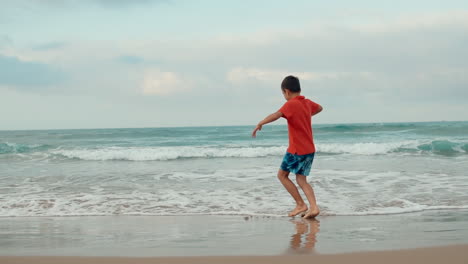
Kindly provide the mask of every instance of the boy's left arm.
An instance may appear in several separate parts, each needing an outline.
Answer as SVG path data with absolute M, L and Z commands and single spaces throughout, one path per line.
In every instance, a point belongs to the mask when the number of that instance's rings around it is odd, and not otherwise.
M 278 119 L 284 115 L 282 113 L 278 111 L 279 112 L 276 112 L 267 116 L 267 117 L 258 123 L 256 127 L 253 131 L 252 133 L 252 137 L 256 137 L 256 133 L 261 130 L 263 125 L 276 121 Z

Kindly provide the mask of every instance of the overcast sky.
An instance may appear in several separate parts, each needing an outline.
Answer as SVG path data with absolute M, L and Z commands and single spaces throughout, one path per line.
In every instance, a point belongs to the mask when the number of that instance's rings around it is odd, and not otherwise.
M 286 75 L 293 74 L 300 78 L 304 95 L 322 105 L 325 111 L 313 119 L 315 123 L 385 122 L 468 120 L 468 1 L 372 1 L 276 1 L 132 0 L 19 0 L 15 1 L 0 1 L 0 129 L 92 128 L 230 125 L 254 125 L 266 115 L 279 109 L 284 102 L 279 85 Z

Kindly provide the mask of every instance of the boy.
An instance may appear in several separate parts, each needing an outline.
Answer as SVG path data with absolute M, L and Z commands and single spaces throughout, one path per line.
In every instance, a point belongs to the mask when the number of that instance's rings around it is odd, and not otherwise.
M 323 109 L 320 105 L 302 96 L 299 79 L 293 76 L 287 76 L 282 82 L 281 87 L 284 97 L 287 101 L 278 111 L 266 117 L 264 120 L 260 121 L 252 133 L 252 137 L 256 137 L 256 133 L 261 130 L 263 125 L 273 122 L 282 117 L 286 118 L 288 123 L 289 145 L 278 172 L 278 177 L 281 182 L 294 199 L 296 203 L 296 207 L 287 215 L 294 216 L 304 213 L 303 218 L 313 218 L 320 214 L 312 187 L 308 182 L 306 178 L 309 174 L 315 153 L 315 146 L 313 141 L 311 117 L 321 112 Z M 305 203 L 296 186 L 288 177 L 290 172 L 296 174 L 296 180 L 298 184 L 304 192 L 310 204 L 310 210 Z

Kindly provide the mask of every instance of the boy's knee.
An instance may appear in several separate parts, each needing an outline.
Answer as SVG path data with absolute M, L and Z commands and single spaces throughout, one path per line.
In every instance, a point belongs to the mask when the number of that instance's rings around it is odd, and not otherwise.
M 308 184 L 307 181 L 306 176 L 298 174 L 296 174 L 296 182 L 297 182 L 299 186 L 303 186 L 307 184 Z
M 280 169 L 278 172 L 277 176 L 279 179 L 283 179 L 287 177 L 288 177 L 289 173 L 290 172 L 286 171 Z

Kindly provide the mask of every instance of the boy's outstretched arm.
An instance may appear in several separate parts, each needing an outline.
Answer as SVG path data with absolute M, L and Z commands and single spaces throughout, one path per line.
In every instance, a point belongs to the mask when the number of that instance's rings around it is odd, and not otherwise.
M 276 112 L 274 113 L 269 115 L 264 119 L 258 123 L 256 127 L 253 131 L 252 133 L 252 137 L 256 137 L 256 133 L 261 130 L 263 125 L 276 121 L 278 119 L 284 115 L 280 112 Z

